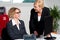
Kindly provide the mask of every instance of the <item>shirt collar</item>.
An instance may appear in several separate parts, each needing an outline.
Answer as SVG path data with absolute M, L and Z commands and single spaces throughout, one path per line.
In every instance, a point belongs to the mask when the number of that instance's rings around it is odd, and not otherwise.
M 12 21 L 13 26 L 17 24 L 13 18 Z M 21 24 L 21 23 L 18 19 L 18 23 Z

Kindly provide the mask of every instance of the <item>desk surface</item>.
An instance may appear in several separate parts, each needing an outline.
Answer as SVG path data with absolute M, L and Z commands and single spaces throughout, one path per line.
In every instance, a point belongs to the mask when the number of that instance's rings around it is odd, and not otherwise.
M 45 40 L 43 39 L 37 38 L 39 39 L 35 39 L 38 40 Z M 18 40 L 25 40 L 23 39 L 15 39 Z
M 60 34 L 50 34 L 54 37 L 56 37 L 56 40 L 60 40 Z M 46 40 L 43 38 L 38 38 L 35 40 Z M 17 40 L 25 40 L 23 39 L 14 39 Z
M 46 39 L 40 38 L 35 39 L 38 40 L 44 40 Z M 60 40 L 60 38 L 56 38 L 56 40 Z M 18 40 L 25 40 L 23 39 L 15 39 Z
M 44 40 L 46 39 L 42 39 L 38 38 L 38 39 L 35 40 Z M 25 40 L 23 39 L 15 39 L 18 40 Z M 58 39 L 55 40 L 60 40 L 60 38 Z

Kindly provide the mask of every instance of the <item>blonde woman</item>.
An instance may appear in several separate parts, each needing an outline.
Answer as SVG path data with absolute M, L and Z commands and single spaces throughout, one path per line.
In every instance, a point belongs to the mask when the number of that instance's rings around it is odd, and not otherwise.
M 14 7 L 10 8 L 10 10 L 8 12 L 9 19 L 10 18 L 12 19 L 8 22 L 7 26 L 7 30 L 10 37 L 14 40 L 15 39 L 19 39 L 23 38 L 23 35 L 26 34 L 27 34 L 25 28 L 24 22 L 23 21 L 19 19 L 21 11 L 19 11 L 21 10 L 15 7 Z
M 30 31 L 31 35 L 32 33 L 36 35 L 38 37 L 40 37 L 40 35 L 43 35 L 43 32 L 45 36 L 47 35 L 53 30 L 51 29 L 49 33 L 47 31 L 45 34 L 44 31 L 46 30 L 44 24 L 45 26 L 44 20 L 45 16 L 50 16 L 50 12 L 49 8 L 45 7 L 44 6 L 44 0 L 36 0 L 34 3 L 34 7 L 31 11 L 30 20 L 29 24 L 30 22 L 29 27 L 30 25 Z M 47 26 L 46 28 L 48 29 Z M 49 36 L 50 36 L 51 35 L 49 35 Z

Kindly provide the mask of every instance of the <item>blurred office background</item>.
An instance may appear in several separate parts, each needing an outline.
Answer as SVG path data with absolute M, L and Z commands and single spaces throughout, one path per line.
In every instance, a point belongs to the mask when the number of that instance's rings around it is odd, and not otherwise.
M 30 11 L 33 7 L 33 4 L 35 0 L 0 0 L 0 7 L 5 7 L 6 8 L 6 12 L 8 15 L 8 10 L 12 7 L 16 7 L 21 9 L 21 14 L 20 19 L 23 20 L 24 20 L 27 33 L 30 34 L 29 27 L 29 23 L 30 15 Z M 53 5 L 57 5 L 59 8 L 60 10 L 60 0 L 44 0 L 44 2 L 45 6 L 49 8 L 55 6 Z M 59 34 L 60 32 L 60 27 L 59 25 L 58 32 Z M 60 21 L 57 22 L 60 24 Z

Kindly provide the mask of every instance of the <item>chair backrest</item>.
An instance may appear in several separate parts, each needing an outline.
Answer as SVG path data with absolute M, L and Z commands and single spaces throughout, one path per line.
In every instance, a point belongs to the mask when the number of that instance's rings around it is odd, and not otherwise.
M 6 28 L 6 24 L 8 23 L 9 19 L 8 15 L 6 15 L 5 8 L 6 7 L 0 7 L 0 35 L 1 37 L 3 28 Z
M 30 35 L 25 35 L 23 36 L 24 40 L 36 40 L 36 36 L 32 34 Z
M 6 9 L 4 8 L 6 7 L 0 7 L 0 14 L 4 14 Z

